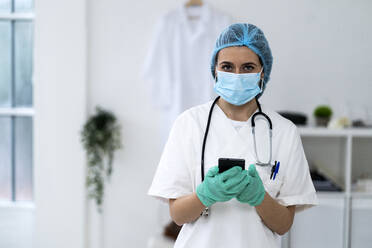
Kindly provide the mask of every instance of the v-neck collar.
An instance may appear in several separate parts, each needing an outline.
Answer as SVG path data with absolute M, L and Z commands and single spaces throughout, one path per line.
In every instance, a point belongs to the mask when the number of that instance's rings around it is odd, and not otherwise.
M 247 125 L 246 125 L 238 130 L 235 129 L 231 121 L 217 104 L 216 104 L 210 125 L 211 129 L 211 133 L 221 134 L 220 139 L 219 137 L 218 142 L 222 142 L 219 146 L 218 153 L 218 157 L 225 157 L 244 158 L 248 161 L 254 161 L 255 157 L 253 153 L 253 142 L 252 138 L 250 118 L 247 121 Z
M 227 125 L 229 128 L 233 130 L 233 132 L 238 133 L 242 132 L 242 130 L 249 128 L 251 128 L 251 120 L 253 115 L 258 112 L 259 109 L 257 108 L 253 114 L 252 112 L 252 114 L 247 121 L 243 121 L 247 123 L 247 125 L 245 125 L 238 130 L 235 128 L 232 122 L 233 120 L 229 118 L 228 117 L 223 111 L 217 103 L 216 102 L 216 107 L 218 114 L 222 116 L 226 123 L 227 122 L 228 122 Z M 262 109 L 262 104 L 261 107 Z
M 188 34 L 191 39 L 193 39 L 200 35 L 208 22 L 210 18 L 211 14 L 211 10 L 210 6 L 206 3 L 205 4 L 204 2 L 202 6 L 188 7 L 187 7 L 183 4 L 179 7 L 179 11 L 181 19 L 181 21 L 185 24 Z M 193 25 L 190 20 L 188 16 L 188 9 L 186 8 L 199 8 L 200 10 L 200 14 L 195 24 L 196 25 L 194 29 L 192 29 L 191 25 Z

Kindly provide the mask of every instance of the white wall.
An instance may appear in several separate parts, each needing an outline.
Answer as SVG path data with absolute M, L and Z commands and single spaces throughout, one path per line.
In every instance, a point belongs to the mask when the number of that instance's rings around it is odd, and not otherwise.
M 35 215 L 35 209 L 34 204 L 30 203 L 22 202 L 12 202 L 8 203 L 2 202 L 0 204 L 0 247 L 13 248 L 20 248 L 29 247 L 33 240 L 34 233 Z
M 158 115 L 146 93 L 146 87 L 140 78 L 144 57 L 150 42 L 153 25 L 161 14 L 177 6 L 181 1 L 143 1 L 95 0 L 88 3 L 88 23 L 89 27 L 88 40 L 89 68 L 88 73 L 89 81 L 88 104 L 90 114 L 97 104 L 114 111 L 122 123 L 124 149 L 117 154 L 112 180 L 107 189 L 104 218 L 104 247 L 144 247 L 148 236 L 154 233 L 157 227 L 157 202 L 146 195 L 162 149 L 158 135 L 160 121 Z M 335 109 L 336 115 L 344 114 L 347 103 L 353 108 L 360 108 L 367 104 L 372 112 L 372 102 L 369 97 L 372 87 L 372 73 L 370 67 L 372 56 L 370 49 L 372 43 L 371 20 L 372 2 L 367 0 L 313 1 L 243 1 L 233 0 L 229 1 L 217 0 L 210 3 L 214 6 L 228 13 L 240 21 L 251 22 L 263 29 L 271 45 L 274 59 L 271 81 L 261 101 L 277 110 L 295 110 L 310 114 L 317 104 L 328 103 Z M 92 242 L 92 247 L 98 247 L 96 242 Z
M 147 97 L 145 86 L 140 79 L 140 73 L 154 22 L 160 14 L 177 5 L 175 1 L 117 1 L 109 0 L 101 1 L 95 0 L 88 3 L 88 18 L 89 30 L 88 34 L 89 56 L 89 69 L 88 73 L 89 89 L 89 112 L 92 113 L 96 105 L 100 105 L 115 112 L 122 125 L 124 149 L 116 154 L 113 176 L 109 185 L 107 185 L 103 220 L 94 216 L 90 220 L 98 225 L 103 221 L 104 229 L 103 242 L 106 247 L 145 247 L 146 238 L 151 235 L 156 226 L 156 217 L 153 210 L 158 206 L 146 193 L 152 178 L 161 150 L 158 133 L 159 127 L 159 121 L 158 116 L 151 106 L 151 101 Z M 90 247 L 101 247 L 100 227 L 92 227 L 90 234 Z
M 35 219 L 36 223 L 34 247 L 41 248 L 82 248 L 85 244 L 85 211 L 86 207 L 84 182 L 85 168 L 84 152 L 81 146 L 79 132 L 86 117 L 86 11 L 85 0 L 37 0 L 35 4 L 35 39 L 34 84 L 35 108 L 34 131 L 34 190 L 36 213 Z
M 370 13 L 372 9 L 372 2 L 367 0 L 360 0 L 354 1 L 348 0 L 336 1 L 288 1 L 259 1 L 256 9 L 264 10 L 258 12 L 247 7 L 247 13 L 238 8 L 233 11 L 243 20 L 251 21 L 260 25 L 267 35 L 273 51 L 274 61 L 271 81 L 263 100 L 276 110 L 286 109 L 303 111 L 309 115 L 318 103 L 329 103 L 334 109 L 336 115 L 349 114 L 354 118 L 364 116 L 365 107 L 368 106 L 372 115 L 372 102 L 368 94 L 372 89 L 372 74 L 369 69 L 372 56 L 370 49 L 372 34 L 370 26 L 372 19 Z M 243 18 L 246 13 L 247 18 Z

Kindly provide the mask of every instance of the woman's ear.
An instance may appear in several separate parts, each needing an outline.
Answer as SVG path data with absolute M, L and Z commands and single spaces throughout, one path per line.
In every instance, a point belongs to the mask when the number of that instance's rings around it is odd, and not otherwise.
M 261 72 L 260 84 L 259 82 L 261 90 L 263 89 L 264 78 L 264 74 L 262 73 Z
M 264 78 L 264 74 L 262 71 L 261 76 L 260 82 L 261 88 L 262 90 L 263 88 Z
M 216 83 L 217 81 L 217 73 L 218 61 L 218 57 L 219 53 L 218 51 L 215 57 L 214 70 L 214 76 L 215 74 L 214 79 Z

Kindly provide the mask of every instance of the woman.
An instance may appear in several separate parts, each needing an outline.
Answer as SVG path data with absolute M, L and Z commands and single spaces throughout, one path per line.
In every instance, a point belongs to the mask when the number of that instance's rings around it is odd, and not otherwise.
M 174 123 L 151 186 L 149 190 L 150 195 L 169 201 L 170 215 L 177 224 L 183 226 L 174 247 L 280 247 L 280 236 L 286 233 L 292 225 L 295 213 L 317 204 L 316 192 L 312 183 L 307 162 L 299 135 L 295 125 L 275 112 L 259 104 L 258 100 L 263 93 L 269 80 L 272 64 L 272 57 L 268 42 L 260 29 L 250 24 L 233 24 L 224 30 L 217 40 L 211 63 L 211 71 L 216 81 L 214 88 L 219 97 L 215 101 L 191 108 L 180 115 Z M 263 112 L 270 118 L 272 125 L 272 159 L 280 162 L 273 178 L 272 166 L 261 166 L 257 162 L 268 161 L 270 157 L 270 143 L 268 137 L 268 126 L 262 117 L 255 118 L 255 129 L 256 143 L 252 131 L 251 118 L 257 112 Z M 217 166 L 219 158 L 243 158 L 248 168 L 244 170 L 236 166 L 220 174 Z M 202 181 L 201 161 L 205 131 L 208 131 L 204 149 L 204 165 L 206 173 Z M 201 215 L 207 207 L 211 209 L 209 216 Z M 207 126 L 209 113 L 211 115 L 208 129 Z

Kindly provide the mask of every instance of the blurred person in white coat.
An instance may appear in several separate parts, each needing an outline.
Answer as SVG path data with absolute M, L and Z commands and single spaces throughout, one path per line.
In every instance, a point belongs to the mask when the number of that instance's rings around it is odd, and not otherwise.
M 208 71 L 210 57 L 215 39 L 224 28 L 232 23 L 232 18 L 211 6 L 207 3 L 204 3 L 200 6 L 187 6 L 183 3 L 175 9 L 168 12 L 161 17 L 155 26 L 149 49 L 146 57 L 142 76 L 148 88 L 154 109 L 159 110 L 161 123 L 161 144 L 164 145 L 172 124 L 178 115 L 190 107 L 201 104 L 214 98 L 215 94 L 213 90 L 213 79 Z

